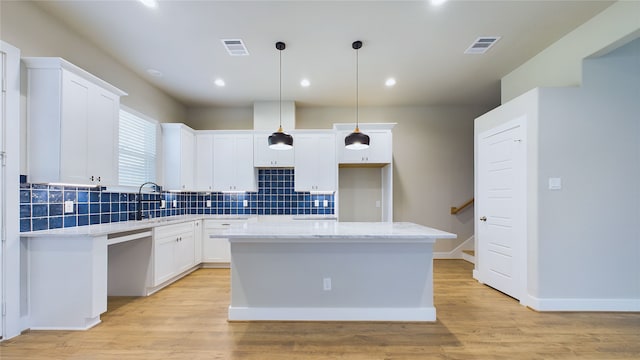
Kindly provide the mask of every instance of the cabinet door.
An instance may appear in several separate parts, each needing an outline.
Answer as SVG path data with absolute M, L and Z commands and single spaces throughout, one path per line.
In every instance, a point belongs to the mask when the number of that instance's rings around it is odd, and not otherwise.
M 203 239 L 203 262 L 220 263 L 226 263 L 230 262 L 230 246 L 228 238 L 208 238 L 208 236 Z
M 194 167 L 194 157 L 195 139 L 194 134 L 184 128 L 180 128 L 180 135 L 180 188 L 183 190 L 188 190 L 193 189 Z
M 194 265 L 195 261 L 195 245 L 194 232 L 192 228 L 190 231 L 184 232 L 180 234 L 176 243 L 175 252 L 174 256 L 175 274 L 178 274 L 190 268 Z
M 202 252 L 203 244 L 202 246 L 203 234 L 203 220 L 198 220 L 194 222 L 194 264 L 198 264 L 202 262 Z
M 214 179 L 213 186 L 214 191 L 256 191 L 255 170 L 253 166 L 253 134 L 220 134 L 213 137 L 213 175 Z
M 344 145 L 344 138 L 351 133 L 349 132 L 340 132 L 338 136 L 337 143 L 339 158 L 339 163 L 344 164 L 373 163 L 384 164 L 391 163 L 392 155 L 391 131 L 371 130 L 367 131 L 363 131 L 370 137 L 370 148 L 360 150 L 346 149 Z
M 118 181 L 118 133 L 119 111 L 119 97 L 98 87 L 94 86 L 92 89 L 90 118 L 88 120 L 88 175 L 94 179 L 93 182 L 103 185 L 116 185 Z
M 295 191 L 309 191 L 332 192 L 336 190 L 336 179 L 337 167 L 335 155 L 335 136 L 332 134 L 297 134 L 295 140 L 296 147 L 295 158 Z
M 60 148 L 60 181 L 68 183 L 89 184 L 91 183 L 87 170 L 89 160 L 88 147 L 88 125 L 91 84 L 87 81 L 74 74 L 64 71 L 62 71 L 62 112 Z
M 253 134 L 242 134 L 235 136 L 234 162 L 235 168 L 235 178 L 234 182 L 236 188 L 233 190 L 240 191 L 256 191 L 256 182 L 255 169 L 253 165 L 253 154 L 254 156 L 253 147 Z
M 225 134 L 226 135 L 213 135 L 213 189 L 215 191 L 233 191 L 234 184 L 235 170 L 234 159 L 233 155 L 234 151 L 234 136 Z
M 154 267 L 153 286 L 156 286 L 171 278 L 175 274 L 174 256 L 174 252 L 178 236 L 168 234 L 164 236 L 154 239 Z
M 202 262 L 209 263 L 230 263 L 230 244 L 227 238 L 210 238 L 210 234 L 219 234 L 230 226 L 235 221 L 221 222 L 213 220 L 207 220 L 205 223 L 203 242 L 203 251 L 202 255 L 203 257 Z
M 294 154 L 295 148 L 287 150 L 275 150 L 268 147 L 268 138 L 271 133 L 263 132 L 258 132 L 254 134 L 254 167 L 294 167 Z
M 198 134 L 196 137 L 196 152 L 195 156 L 196 160 L 195 171 L 195 191 L 213 191 L 213 135 L 209 134 Z

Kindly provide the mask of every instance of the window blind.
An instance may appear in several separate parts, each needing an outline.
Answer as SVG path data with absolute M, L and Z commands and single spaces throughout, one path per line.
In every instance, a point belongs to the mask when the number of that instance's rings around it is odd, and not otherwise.
M 157 156 L 156 151 L 157 124 L 151 121 L 147 120 L 121 109 L 120 111 L 119 132 L 119 186 L 139 186 L 145 182 L 150 181 L 156 181 L 156 160 Z

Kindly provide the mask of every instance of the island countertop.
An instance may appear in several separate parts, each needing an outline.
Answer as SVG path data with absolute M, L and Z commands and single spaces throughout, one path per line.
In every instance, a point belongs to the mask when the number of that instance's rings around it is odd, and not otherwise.
M 428 241 L 432 242 L 436 239 L 457 238 L 455 234 L 408 222 L 317 222 L 309 221 L 305 222 L 295 221 L 276 223 L 248 223 L 235 225 L 217 234 L 213 234 L 209 237 L 228 238 L 231 242 L 238 241 L 271 241 L 276 240 L 285 241 L 319 239 L 326 240 L 334 239 L 338 240 L 387 241 L 391 240 L 398 241 L 421 242 Z

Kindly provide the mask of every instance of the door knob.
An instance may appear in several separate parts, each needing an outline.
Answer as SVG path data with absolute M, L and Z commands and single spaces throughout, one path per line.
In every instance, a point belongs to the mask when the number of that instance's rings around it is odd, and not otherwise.
M 480 221 L 485 221 L 485 223 L 487 219 L 486 216 L 482 216 L 480 219 Z

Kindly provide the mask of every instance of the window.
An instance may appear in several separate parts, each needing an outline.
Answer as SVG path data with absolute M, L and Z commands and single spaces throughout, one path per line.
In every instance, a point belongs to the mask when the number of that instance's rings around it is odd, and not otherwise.
M 145 119 L 128 111 L 120 109 L 119 134 L 119 186 L 139 186 L 145 182 L 150 181 L 156 181 L 157 145 L 156 147 L 157 130 L 158 126 L 156 122 Z

